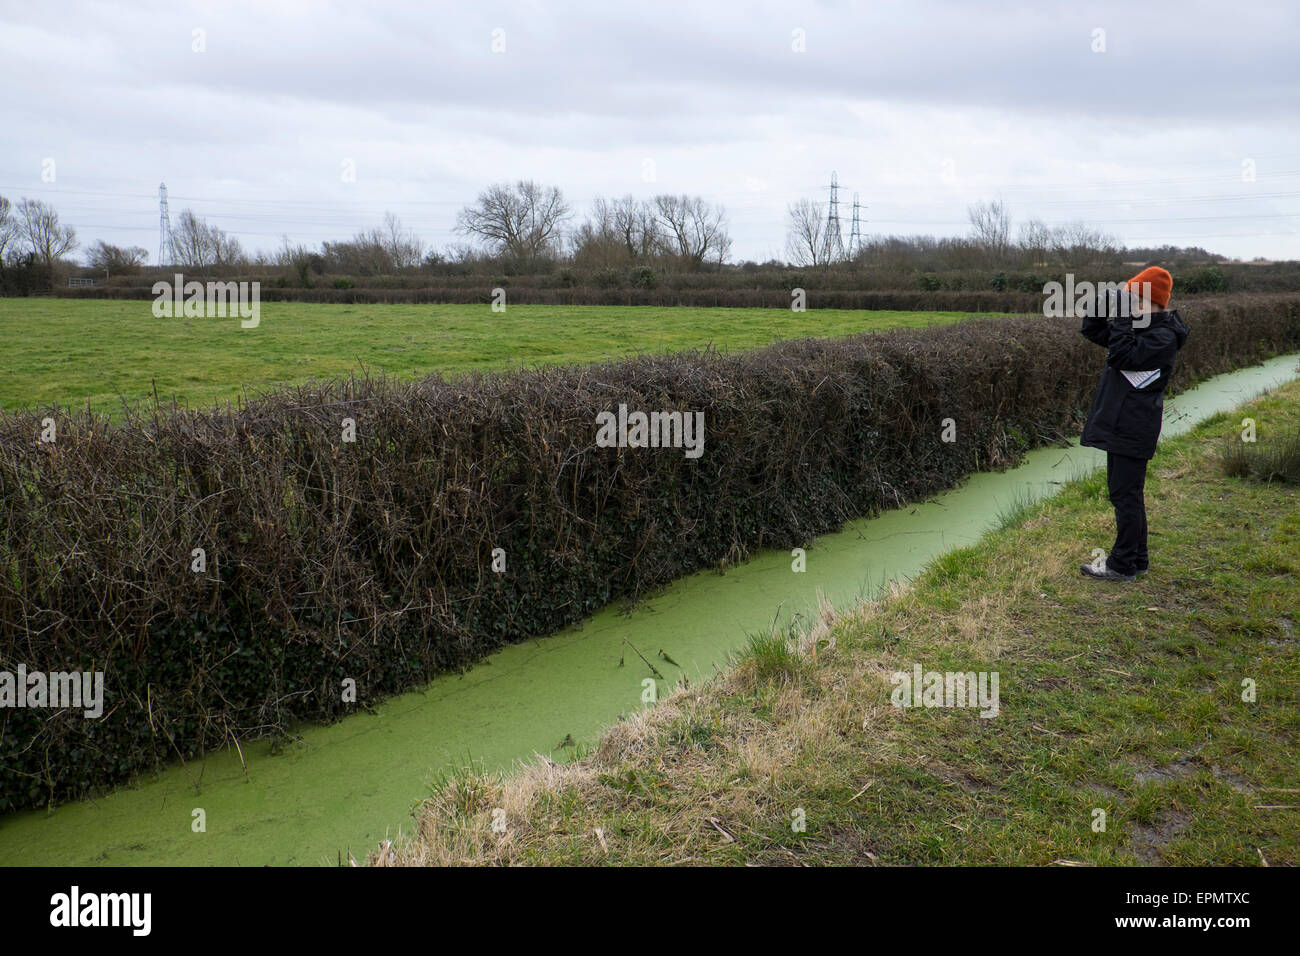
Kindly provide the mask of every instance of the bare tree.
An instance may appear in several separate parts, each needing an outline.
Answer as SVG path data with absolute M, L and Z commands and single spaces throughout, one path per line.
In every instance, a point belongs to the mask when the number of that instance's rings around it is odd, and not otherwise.
M 599 195 L 594 199 L 591 214 L 572 236 L 570 242 L 576 263 L 609 267 L 650 260 L 661 251 L 661 237 L 656 211 L 651 203 L 626 195 L 619 199 L 609 200 Z
M 61 257 L 76 247 L 77 243 L 74 229 L 60 224 L 57 212 L 52 207 L 42 201 L 23 198 L 17 206 L 18 235 L 28 250 L 48 268 L 52 268 Z
M 558 246 L 563 225 L 571 216 L 571 210 L 558 187 L 547 187 L 530 180 L 519 180 L 513 187 L 508 184 L 494 184 L 479 195 L 475 204 L 464 208 L 457 216 L 457 231 L 484 241 L 496 253 L 521 261 L 530 262 L 554 252 Z
M 202 268 L 212 266 L 229 266 L 241 263 L 245 258 L 239 241 L 216 226 L 211 226 L 194 214 L 192 210 L 186 209 L 179 216 L 171 231 L 170 249 L 172 260 L 176 265 L 191 268 Z
M 1039 219 L 1035 218 L 1027 221 L 1020 226 L 1019 233 L 1019 247 L 1028 259 L 1028 263 L 1031 268 L 1038 265 L 1046 263 L 1053 241 L 1053 230 Z
M 827 223 L 825 205 L 805 198 L 790 205 L 787 210 L 787 252 L 793 265 L 817 267 L 828 264 L 831 251 L 827 242 Z
M 270 256 L 270 263 L 282 267 L 295 267 L 299 263 L 308 259 L 314 254 L 308 247 L 300 243 L 295 245 L 291 241 L 287 233 L 282 235 L 282 246 Z
M 413 232 L 407 230 L 399 218 L 391 212 L 386 212 L 382 225 L 367 232 L 357 232 L 351 241 L 323 243 L 320 258 L 323 269 L 333 272 L 356 273 L 362 275 L 386 275 L 401 269 L 418 267 L 424 259 L 424 244 Z M 297 258 L 290 256 L 291 262 Z
M 20 230 L 18 222 L 13 212 L 12 203 L 6 197 L 0 196 L 0 266 L 11 260 L 18 254 L 18 245 L 20 237 Z
M 643 260 L 651 257 L 659 251 L 662 237 L 654 206 L 649 202 L 637 200 L 629 194 L 610 204 L 610 226 L 619 238 L 632 260 Z
M 148 258 L 148 252 L 140 247 L 118 247 L 100 240 L 88 249 L 87 258 L 88 265 L 95 270 L 104 272 L 110 275 L 139 273 L 141 267 Z
M 386 212 L 382 227 L 372 234 L 373 239 L 386 251 L 395 269 L 410 268 L 420 265 L 424 252 L 422 241 L 411 232 L 406 229 L 399 218 L 391 212 Z
M 663 231 L 666 243 L 678 257 L 684 267 L 698 268 L 707 262 L 723 263 L 729 253 L 731 244 L 724 207 L 710 205 L 700 197 L 676 196 L 666 194 L 655 197 L 654 201 L 658 222 Z
M 1052 240 L 1051 247 L 1052 253 L 1061 264 L 1069 266 L 1090 264 L 1094 262 L 1113 259 L 1119 251 L 1118 239 L 1079 220 L 1075 220 L 1057 227 L 1051 231 Z
M 1000 200 L 991 202 L 982 202 L 973 204 L 968 207 L 968 217 L 974 231 L 976 242 L 991 256 L 998 260 L 1004 259 L 1009 249 L 1010 227 L 1010 215 L 1004 203 Z
M 380 231 L 376 229 L 368 233 L 357 233 L 351 241 L 326 242 L 322 243 L 322 254 L 326 271 L 367 275 L 384 275 L 394 272 L 394 262 L 380 239 Z
M 628 255 L 611 224 L 607 202 L 602 197 L 595 197 L 591 216 L 569 235 L 568 242 L 575 265 L 591 268 L 610 268 L 626 265 L 629 261 Z

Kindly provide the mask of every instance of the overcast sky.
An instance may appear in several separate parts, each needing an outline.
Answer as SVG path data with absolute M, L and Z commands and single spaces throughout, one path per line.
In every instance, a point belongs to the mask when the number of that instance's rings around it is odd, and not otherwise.
M 653 2 L 498 3 L 290 2 L 221 3 L 0 1 L 0 195 L 48 199 L 87 245 L 97 239 L 158 251 L 158 183 L 167 182 L 173 217 L 187 207 L 239 237 L 248 250 L 278 247 L 281 234 L 313 246 L 376 225 L 389 209 L 436 249 L 452 244 L 455 212 L 491 181 L 531 178 L 561 186 L 581 217 L 594 195 L 689 193 L 726 205 L 737 260 L 783 256 L 786 205 L 801 197 L 826 201 L 832 170 L 838 174 L 845 237 L 857 192 L 867 233 L 964 234 L 966 206 L 977 199 L 1005 199 L 1016 223 L 1034 215 L 1054 224 L 1082 217 L 1132 245 L 1199 245 L 1237 257 L 1300 258 L 1300 5 L 1293 2 L 934 2 L 882 0 L 861 3 Z

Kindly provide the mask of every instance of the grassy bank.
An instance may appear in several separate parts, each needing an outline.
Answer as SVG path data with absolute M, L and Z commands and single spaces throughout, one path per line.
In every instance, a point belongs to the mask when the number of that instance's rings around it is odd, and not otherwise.
M 395 852 L 399 863 L 650 864 L 1300 864 L 1300 681 L 1296 680 L 1300 618 L 1300 511 L 1297 487 L 1224 477 L 1217 455 L 1246 414 L 1255 418 L 1263 442 L 1300 429 L 1300 383 L 1294 383 L 1236 413 L 1219 416 L 1163 446 L 1148 473 L 1153 571 L 1134 585 L 1109 585 L 1082 579 L 1077 567 L 1114 536 L 1103 473 L 1072 484 L 1054 498 L 1023 510 L 977 547 L 952 552 L 890 599 L 825 619 L 804 634 L 765 636 L 710 686 L 681 689 L 665 702 L 612 728 L 595 751 L 563 766 L 544 758 L 505 780 L 468 769 L 437 783 L 418 815 L 417 836 Z M 891 673 L 928 670 L 998 672 L 1001 710 L 989 720 L 968 709 L 902 709 L 891 706 Z M 1254 682 L 1255 699 L 1243 701 L 1243 681 Z
M 548 364 L 580 364 L 712 346 L 725 350 L 758 347 L 783 339 L 934 325 L 971 318 L 962 312 L 900 312 L 650 307 L 511 305 L 501 314 L 484 305 L 341 305 L 263 302 L 257 329 L 241 329 L 238 318 L 155 318 L 149 301 L 42 299 L 0 299 L 0 350 L 6 357 L 6 374 L 0 382 L 0 407 L 8 409 L 50 404 L 115 411 L 122 395 L 133 403 L 157 394 L 200 406 L 307 380 L 342 377 L 362 367 L 409 379 L 432 372 L 454 373 Z

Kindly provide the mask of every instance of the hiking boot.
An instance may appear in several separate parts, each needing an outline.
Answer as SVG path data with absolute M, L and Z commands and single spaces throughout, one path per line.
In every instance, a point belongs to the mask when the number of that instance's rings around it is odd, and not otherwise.
M 1148 573 L 1150 568 L 1139 568 L 1135 570 L 1135 576 L 1140 577 Z
M 1136 574 L 1121 574 L 1114 571 L 1107 566 L 1100 570 L 1089 564 L 1085 564 L 1080 566 L 1081 573 L 1087 577 L 1103 580 L 1122 582 L 1132 582 L 1136 580 Z

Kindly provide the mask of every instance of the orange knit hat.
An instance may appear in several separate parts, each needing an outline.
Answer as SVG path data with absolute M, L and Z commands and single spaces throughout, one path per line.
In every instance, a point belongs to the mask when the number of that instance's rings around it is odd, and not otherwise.
M 1143 283 L 1149 283 L 1149 293 L 1151 301 L 1156 305 L 1162 308 L 1167 306 L 1171 295 L 1173 282 L 1172 277 L 1169 272 L 1160 267 L 1152 266 L 1143 270 L 1125 284 L 1125 289 L 1141 296 L 1144 292 Z

